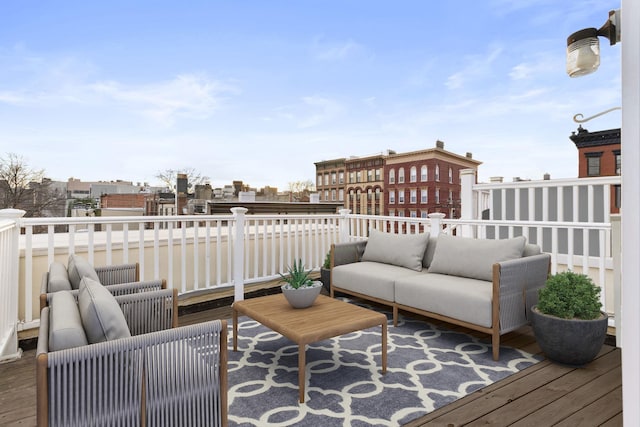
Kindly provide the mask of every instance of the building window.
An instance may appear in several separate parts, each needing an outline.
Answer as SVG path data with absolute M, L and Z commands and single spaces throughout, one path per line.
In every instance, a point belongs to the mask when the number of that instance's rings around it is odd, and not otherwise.
M 406 216 L 404 214 L 404 210 L 398 210 L 397 215 L 398 217 L 402 217 Z
M 380 189 L 378 188 L 376 188 L 375 193 L 375 200 L 378 201 L 380 200 Z
M 424 164 L 421 168 L 421 180 L 422 182 L 426 182 L 427 181 L 428 171 L 428 167 L 425 165 Z
M 389 203 L 391 204 L 395 203 L 395 191 L 391 190 L 390 192 L 389 190 Z
M 320 174 L 318 174 L 317 179 L 317 185 L 318 187 L 322 186 L 322 175 Z
M 410 182 L 413 183 L 417 181 L 417 168 L 414 166 L 413 165 L 410 169 Z
M 435 181 L 439 182 L 440 180 L 440 176 L 439 165 L 436 164 L 435 171 Z
M 398 175 L 398 183 L 404 183 L 404 168 L 399 168 Z
M 344 172 L 340 171 L 338 177 L 339 175 L 339 184 L 344 184 Z
M 395 216 L 395 210 L 391 209 L 390 208 L 388 215 L 391 216 Z
M 621 205 L 621 187 L 620 185 L 616 185 L 614 186 L 615 196 L 614 194 L 615 199 L 614 203 L 616 208 L 620 209 Z
M 453 183 L 453 171 L 451 167 L 449 167 L 448 171 L 449 183 Z
M 332 190 L 331 191 L 331 199 L 332 201 L 336 201 L 336 190 L 334 189 Z
M 421 211 L 421 218 L 427 218 L 427 211 L 423 211 L 425 210 Z
M 620 150 L 614 150 L 615 162 L 615 174 L 617 175 L 621 175 L 621 154 Z
M 381 168 L 380 170 L 379 168 L 375 170 L 375 179 L 376 181 L 380 181 L 381 179 Z
M 327 186 L 329 185 L 329 174 L 325 174 L 324 177 L 324 185 Z
M 438 204 L 440 203 L 440 191 L 438 187 L 435 192 L 435 203 Z
M 337 181 L 337 176 L 335 172 L 334 171 L 331 175 L 331 183 L 332 185 L 336 185 Z
M 416 218 L 417 216 L 417 212 L 414 210 L 410 210 L 410 217 L 412 218 Z
M 426 189 L 421 189 L 421 203 L 426 204 L 428 203 L 428 190 Z
M 592 153 L 585 153 L 587 160 L 587 176 L 600 176 L 601 164 L 601 158 L 602 152 L 596 152 Z
M 373 170 L 368 170 L 367 173 L 367 180 L 368 182 L 372 182 L 373 180 Z
M 389 184 L 395 184 L 395 171 L 394 169 L 390 169 L 389 172 Z
M 405 200 L 404 190 L 399 190 L 398 193 L 398 203 L 402 204 L 406 201 Z
M 325 201 L 329 201 L 329 192 L 330 191 L 326 190 L 324 192 L 324 197 Z
M 410 203 L 414 204 L 417 203 L 417 190 L 415 189 L 411 189 L 410 192 Z
M 343 189 L 339 189 L 338 193 L 339 201 L 344 201 L 344 191 Z

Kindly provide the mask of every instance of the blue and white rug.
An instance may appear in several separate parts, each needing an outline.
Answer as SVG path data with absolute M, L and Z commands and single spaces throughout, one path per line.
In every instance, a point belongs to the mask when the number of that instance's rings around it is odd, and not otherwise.
M 499 362 L 493 361 L 490 344 L 465 334 L 436 327 L 427 322 L 400 316 L 398 327 L 393 327 L 389 321 L 388 336 L 388 365 L 386 374 L 381 374 L 381 350 L 380 327 L 372 328 L 312 344 L 307 347 L 306 384 L 305 403 L 298 403 L 298 348 L 296 344 L 247 317 L 239 318 L 238 351 L 232 351 L 232 336 L 229 341 L 229 426 L 398 426 L 413 420 L 538 362 L 539 358 L 517 349 L 501 346 Z

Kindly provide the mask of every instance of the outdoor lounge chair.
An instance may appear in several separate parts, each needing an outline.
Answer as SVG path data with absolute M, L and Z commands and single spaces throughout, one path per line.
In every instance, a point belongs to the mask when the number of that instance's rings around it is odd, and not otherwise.
M 162 280 L 139 282 L 139 263 L 94 267 L 83 258 L 71 253 L 67 266 L 59 262 L 54 262 L 50 265 L 49 270 L 43 274 L 40 293 L 40 310 L 44 309 L 53 293 L 62 290 L 71 290 L 77 292 L 80 280 L 85 276 L 93 278 L 109 289 L 113 295 L 122 295 L 151 290 L 166 289 L 166 282 Z
M 36 361 L 37 383 L 37 420 L 39 426 L 83 426 L 87 425 L 152 426 L 188 426 L 192 425 L 227 426 L 227 321 L 216 320 L 189 326 L 170 328 L 177 324 L 177 290 L 161 290 L 114 297 L 105 291 L 95 298 L 95 304 L 106 296 L 115 300 L 122 311 L 112 318 L 123 317 L 129 329 L 123 337 L 90 344 L 81 344 L 84 327 L 87 339 L 91 334 L 85 316 L 73 311 L 74 304 L 83 313 L 86 294 L 77 301 L 67 292 L 57 293 L 50 305 L 42 310 Z M 82 325 L 73 333 L 74 317 L 82 317 Z M 55 351 L 50 348 L 63 344 L 71 347 Z M 105 335 L 113 334 L 117 327 L 105 328 Z M 112 314 L 102 317 L 109 323 Z M 62 317 L 56 310 L 64 311 Z

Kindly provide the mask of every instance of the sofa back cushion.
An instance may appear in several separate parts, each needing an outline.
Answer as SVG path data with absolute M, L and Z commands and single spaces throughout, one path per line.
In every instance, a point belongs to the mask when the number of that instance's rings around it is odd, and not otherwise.
M 53 294 L 50 305 L 49 318 L 49 336 L 48 351 L 55 351 L 87 345 L 87 340 L 81 319 L 77 303 L 70 291 L 60 291 Z
M 522 256 L 525 257 L 541 254 L 541 250 L 540 246 L 533 244 L 529 243 L 525 244 Z
M 78 304 L 83 325 L 87 338 L 90 343 L 95 343 L 129 337 L 131 336 L 126 320 L 122 311 L 114 296 L 102 285 L 98 282 L 85 276 L 80 283 L 78 299 Z
M 429 237 L 429 233 L 407 234 L 386 233 L 372 228 L 361 260 L 365 261 L 378 262 L 408 268 L 417 271 L 421 271 L 423 266 L 422 262 Z
M 430 267 L 428 272 L 459 276 L 488 281 L 493 281 L 492 264 L 522 257 L 524 247 L 526 239 L 522 236 L 511 239 L 501 239 L 497 240 L 456 237 L 442 234 L 438 236 L 438 241 Z
M 424 255 L 422 262 L 423 266 L 423 268 L 429 268 L 434 256 L 436 245 L 437 247 L 437 241 L 438 241 L 437 237 L 433 236 L 429 237 L 427 246 Z
M 91 264 L 85 259 L 72 253 L 69 257 L 67 271 L 68 269 L 68 275 L 71 285 L 73 289 L 79 289 L 80 282 L 83 277 L 88 277 L 96 281 L 100 281 L 95 270 Z
M 48 274 L 47 287 L 47 292 L 56 292 L 64 290 L 71 290 L 72 288 L 71 284 L 68 277 L 67 270 L 66 266 L 60 262 L 53 262 L 50 266 Z

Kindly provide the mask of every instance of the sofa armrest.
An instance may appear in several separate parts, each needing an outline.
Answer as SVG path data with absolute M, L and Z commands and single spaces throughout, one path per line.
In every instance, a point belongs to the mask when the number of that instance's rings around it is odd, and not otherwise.
M 500 328 L 501 333 L 508 332 L 528 323 L 530 306 L 537 304 L 538 290 L 544 286 L 549 273 L 551 255 L 545 253 L 506 261 L 494 264 L 494 295 L 499 294 Z
M 365 241 L 359 241 L 353 242 L 332 244 L 331 249 L 331 268 L 341 265 L 359 262 L 364 252 L 367 243 L 366 239 Z
M 139 281 L 139 263 L 133 263 L 131 264 L 124 264 L 98 267 L 94 267 L 95 272 L 103 285 L 109 285 Z

